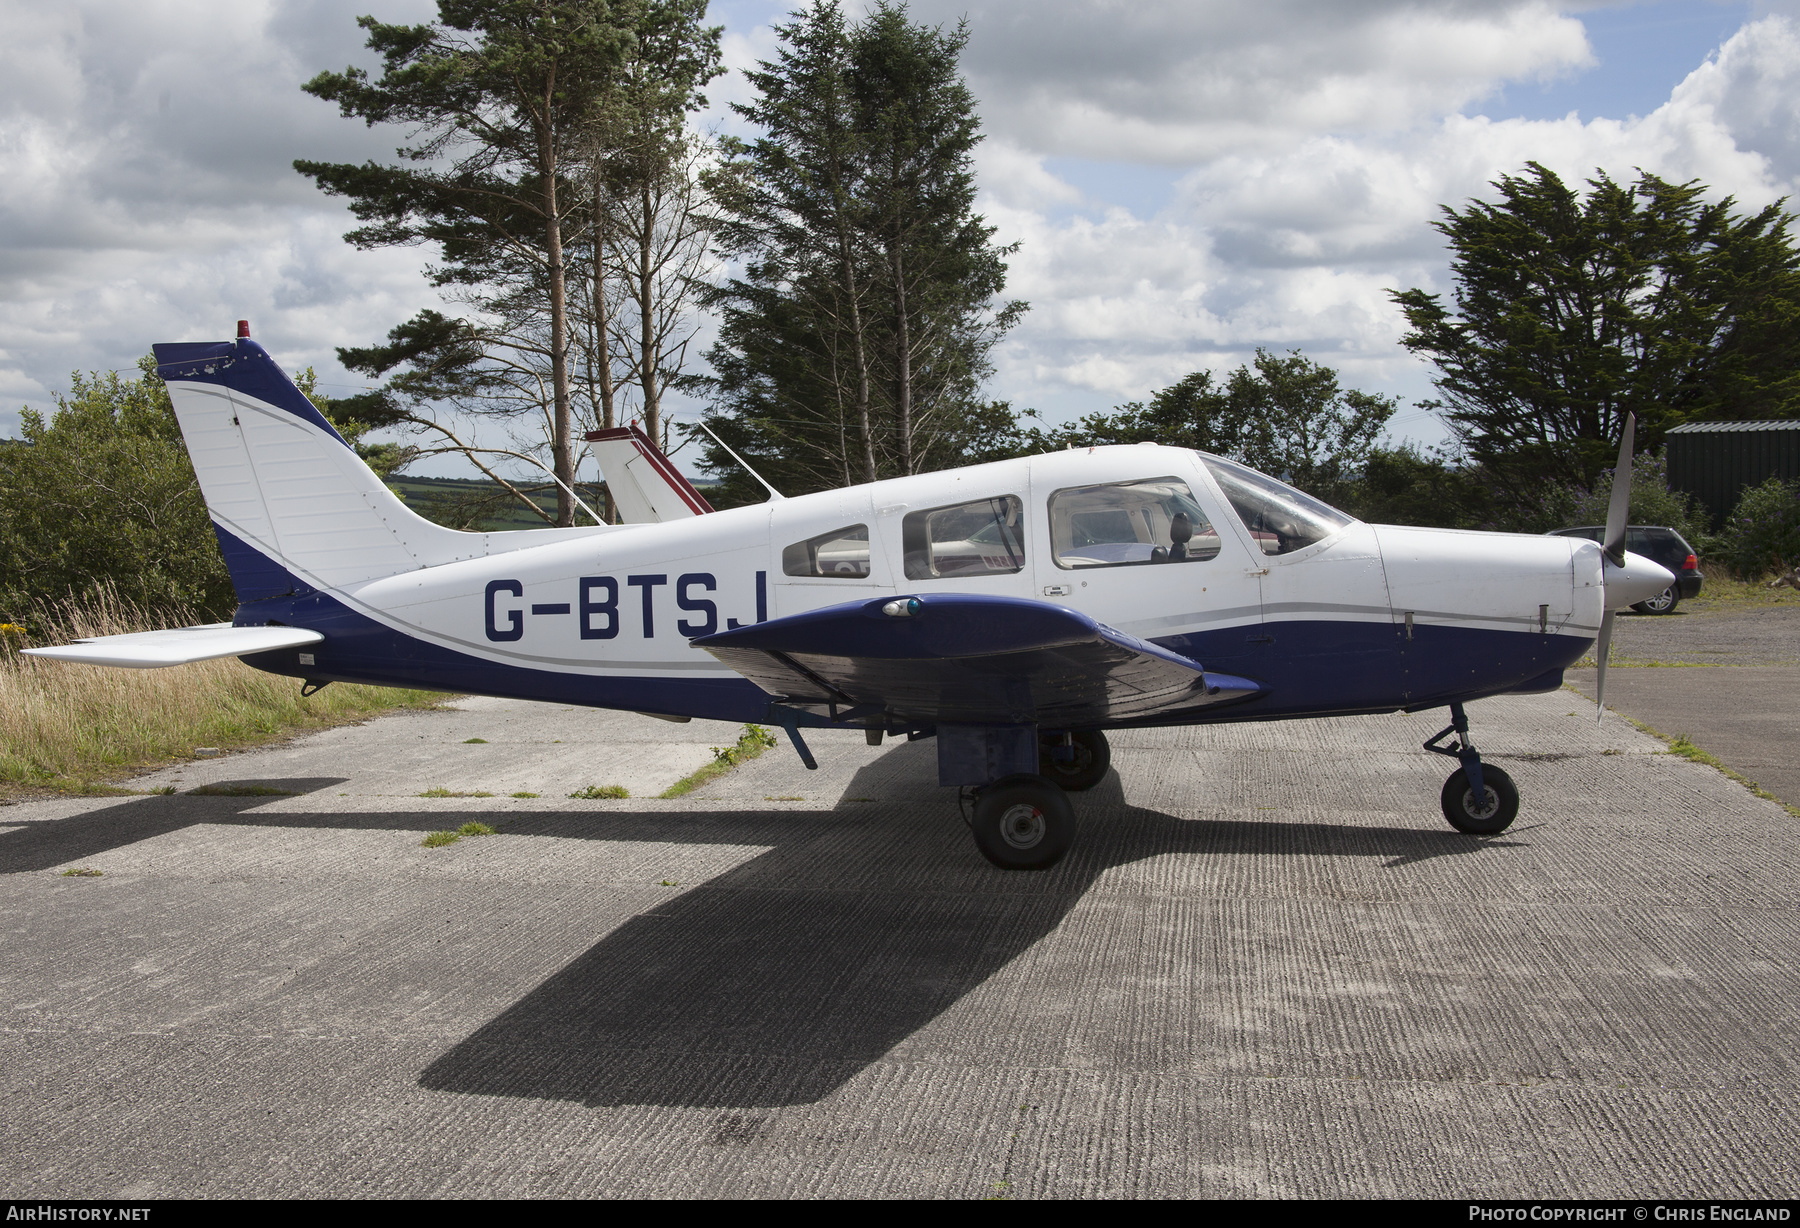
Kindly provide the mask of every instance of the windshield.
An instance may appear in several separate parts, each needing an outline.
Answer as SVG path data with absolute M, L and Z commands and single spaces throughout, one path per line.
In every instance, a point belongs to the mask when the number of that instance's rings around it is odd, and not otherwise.
M 1354 522 L 1353 518 L 1306 494 L 1246 466 L 1203 453 L 1201 458 L 1265 555 L 1291 554 L 1326 538 Z

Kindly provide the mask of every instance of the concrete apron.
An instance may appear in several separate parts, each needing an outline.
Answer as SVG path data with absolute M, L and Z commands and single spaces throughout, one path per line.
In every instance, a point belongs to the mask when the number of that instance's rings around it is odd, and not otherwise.
M 858 734 L 810 736 L 822 770 L 806 773 L 785 745 L 682 800 L 568 801 L 577 786 L 620 782 L 648 794 L 737 732 L 490 701 L 391 718 L 181 770 L 181 783 L 260 781 L 294 795 L 76 799 L 0 809 L 0 1097 L 0 1182 L 16 1197 L 415 1195 L 1167 1196 L 1332 1194 L 1446 1197 L 1789 1195 L 1800 1152 L 1795 1019 L 1800 1018 L 1800 828 L 1785 812 L 1566 692 L 1471 705 L 1478 744 L 1519 783 L 1525 806 L 1511 830 L 1485 841 L 1454 833 L 1437 812 L 1447 764 L 1418 750 L 1443 713 L 1131 733 L 1115 738 L 1115 775 L 1077 799 L 1079 846 L 1047 874 L 1002 874 L 977 856 L 927 742 L 869 749 Z M 427 850 L 420 837 L 478 815 L 501 833 Z M 423 799 L 431 787 L 544 797 Z

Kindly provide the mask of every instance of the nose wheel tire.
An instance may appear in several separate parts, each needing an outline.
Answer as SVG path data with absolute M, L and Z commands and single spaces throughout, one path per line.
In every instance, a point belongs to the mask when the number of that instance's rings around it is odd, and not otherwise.
M 1474 835 L 1494 835 L 1506 829 L 1517 816 L 1519 805 L 1518 792 L 1509 775 L 1497 767 L 1482 763 L 1483 797 L 1477 800 L 1464 769 L 1458 769 L 1446 781 L 1441 794 L 1442 811 L 1451 826 L 1464 833 Z
M 1098 731 L 1082 731 L 1071 733 L 1072 748 L 1062 748 L 1060 735 L 1049 735 L 1041 744 L 1039 773 L 1068 793 L 1090 790 L 1104 779 L 1110 767 L 1110 746 L 1104 734 Z M 1060 749 L 1073 749 L 1073 759 L 1058 759 L 1054 753 Z
M 1075 827 L 1074 809 L 1062 789 L 1040 775 L 1018 774 L 1002 778 L 982 790 L 974 806 L 971 824 L 977 848 L 993 864 L 1003 870 L 1046 870 L 1058 862 L 1073 842 Z

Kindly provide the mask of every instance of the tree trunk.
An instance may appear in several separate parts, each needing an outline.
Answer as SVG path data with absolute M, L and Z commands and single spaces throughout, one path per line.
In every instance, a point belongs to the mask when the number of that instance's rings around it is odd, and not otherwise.
M 547 264 L 551 303 L 551 375 L 554 405 L 552 450 L 553 471 L 560 481 L 557 493 L 557 525 L 566 527 L 574 524 L 572 445 L 571 438 L 571 410 L 567 361 L 567 307 L 564 256 L 556 189 L 556 153 L 548 121 L 539 128 L 539 154 L 543 183 Z M 546 118 L 552 113 L 549 95 L 544 99 Z
M 654 325 L 654 215 L 651 189 L 647 179 L 640 189 L 641 216 L 639 220 L 638 248 L 639 266 L 637 271 L 640 336 L 639 347 L 639 372 L 647 434 L 659 448 L 663 446 L 657 379 L 658 341 Z
M 912 406 L 912 385 L 909 322 L 901 240 L 897 234 L 890 257 L 892 269 L 896 320 L 894 337 L 896 382 L 895 395 L 896 436 L 900 473 L 905 476 L 914 473 Z
M 605 294 L 605 261 L 609 228 L 606 207 L 606 196 L 600 174 L 595 175 L 593 231 L 593 268 L 592 289 L 596 339 L 594 347 L 597 355 L 603 427 L 609 429 L 616 425 L 615 391 L 610 354 L 610 324 Z M 609 483 L 605 489 L 602 513 L 607 523 L 616 523 L 616 507 Z
M 852 343 L 858 381 L 855 405 L 858 418 L 863 456 L 864 480 L 871 483 L 879 479 L 870 414 L 870 377 L 853 251 L 847 230 L 840 219 L 839 228 L 839 257 L 850 307 Z

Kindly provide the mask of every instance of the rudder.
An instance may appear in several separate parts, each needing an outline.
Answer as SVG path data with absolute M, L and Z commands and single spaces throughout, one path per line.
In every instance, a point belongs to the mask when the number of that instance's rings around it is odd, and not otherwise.
M 255 601 L 303 587 L 335 589 L 484 551 L 458 540 L 472 537 L 425 521 L 404 506 L 261 347 L 246 336 L 233 342 L 158 344 L 153 347 L 240 601 Z

